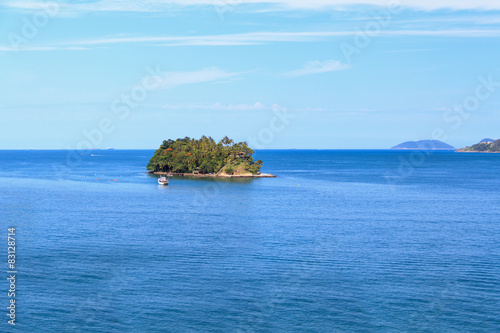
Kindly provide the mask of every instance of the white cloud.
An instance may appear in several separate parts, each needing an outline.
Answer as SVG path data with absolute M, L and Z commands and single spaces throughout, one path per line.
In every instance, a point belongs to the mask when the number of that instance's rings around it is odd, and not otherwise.
M 422 0 L 396 0 L 392 1 L 384 0 L 311 0 L 307 1 L 299 0 L 271 0 L 270 2 L 283 4 L 293 8 L 307 8 L 312 9 L 342 6 L 344 9 L 346 6 L 367 5 L 382 7 L 394 6 L 399 4 L 403 7 L 426 10 L 449 9 L 457 10 L 470 9 L 483 9 L 487 10 L 496 9 L 500 9 L 500 2 L 496 0 Z
M 311 61 L 307 62 L 305 66 L 302 69 L 296 70 L 286 73 L 287 76 L 295 77 L 300 76 L 315 74 L 330 72 L 344 70 L 350 68 L 350 65 L 344 64 L 339 61 L 328 60 L 326 61 Z
M 316 42 L 327 41 L 337 37 L 355 36 L 361 33 L 357 30 L 351 31 L 334 31 L 312 32 L 255 32 L 236 34 L 206 35 L 196 36 L 133 36 L 105 37 L 86 40 L 80 40 L 63 42 L 58 44 L 40 45 L 29 47 L 19 47 L 19 51 L 39 51 L 62 50 L 86 50 L 93 46 L 99 46 L 117 44 L 143 44 L 147 46 L 232 46 L 251 45 L 281 42 Z M 381 31 L 377 36 L 395 37 L 406 36 L 451 37 L 478 38 L 476 37 L 500 37 L 500 30 L 496 29 L 459 29 L 455 30 L 395 30 Z M 5 51 L 17 51 L 14 48 L 0 45 L 0 52 Z
M 74 51 L 89 50 L 89 48 L 85 47 L 80 47 L 76 46 L 72 47 L 66 47 L 44 46 L 37 46 L 27 47 L 20 45 L 22 46 L 17 47 L 5 46 L 0 46 L 0 52 L 8 52 L 29 51 L 65 51 L 63 50 L 70 51 Z
M 265 105 L 259 102 L 252 104 L 225 104 L 221 103 L 207 104 L 199 104 L 177 105 L 166 105 L 162 106 L 163 109 L 176 110 L 182 110 L 186 109 L 195 110 L 204 110 L 227 111 L 256 111 L 263 110 L 267 111 L 272 110 L 286 110 L 286 108 L 276 104 L 270 105 L 272 106 Z
M 85 40 L 73 42 L 74 44 L 81 45 L 115 44 L 119 43 L 168 43 L 163 45 L 169 46 L 174 45 L 240 45 L 259 44 L 267 42 L 285 42 L 308 41 L 319 41 L 327 37 L 352 35 L 357 32 L 347 32 L 255 32 L 235 34 L 208 35 L 192 36 L 128 36 L 100 38 L 89 40 Z
M 157 6 L 161 4 L 153 1 L 146 1 L 142 2 L 134 1 L 103 0 L 90 2 L 71 3 L 66 1 L 24 0 L 9 0 L 0 5 L 1 6 L 25 10 L 43 10 L 50 7 L 53 8 L 57 8 L 58 15 L 63 15 L 61 16 L 80 14 L 92 12 L 143 12 L 156 11 L 161 9 Z
M 217 46 L 240 45 L 250 45 L 277 42 L 317 42 L 327 40 L 336 37 L 356 36 L 360 33 L 358 29 L 350 31 L 291 32 L 255 32 L 235 34 L 206 35 L 194 36 L 139 36 L 109 37 L 69 42 L 67 44 L 91 46 L 89 45 L 104 45 L 124 43 L 152 43 L 157 46 Z M 500 37 L 500 30 L 490 29 L 461 29 L 459 30 L 393 30 L 381 31 L 377 36 L 425 36 L 448 37 Z
M 58 1 L 62 13 L 75 13 L 102 12 L 106 11 L 111 12 L 140 12 L 161 11 L 172 7 L 172 5 L 183 6 L 212 6 L 219 8 L 259 4 L 279 10 L 288 9 L 313 9 L 338 8 L 343 9 L 353 6 L 364 5 L 382 7 L 387 7 L 391 4 L 401 4 L 401 6 L 414 9 L 431 10 L 443 9 L 462 10 L 470 9 L 491 10 L 500 10 L 500 1 L 496 0 L 404 0 L 397 1 L 379 0 L 262 0 L 146 0 L 142 1 L 130 0 L 100 0 L 87 2 L 71 3 L 67 1 Z M 9 0 L 4 2 L 1 6 L 28 10 L 39 9 L 45 1 L 27 0 Z
M 160 83 L 160 88 L 169 89 L 178 86 L 198 83 L 215 82 L 228 79 L 233 78 L 241 73 L 229 73 L 223 70 L 219 69 L 215 67 L 211 67 L 201 70 L 197 71 L 181 72 L 166 72 L 161 74 L 161 76 L 157 76 L 153 77 L 156 81 Z
M 327 40 L 336 37 L 355 36 L 359 34 L 359 30 L 351 31 L 290 32 L 255 32 L 235 34 L 206 35 L 194 36 L 134 36 L 99 38 L 88 40 L 69 42 L 75 45 L 105 45 L 123 43 L 153 43 L 158 46 L 177 46 L 181 45 L 190 46 L 216 46 L 239 45 L 249 45 L 276 42 L 315 42 Z M 449 37 L 500 37 L 500 30 L 488 29 L 489 30 L 477 29 L 461 29 L 459 30 L 392 30 L 382 31 L 376 35 L 383 36 L 426 36 Z

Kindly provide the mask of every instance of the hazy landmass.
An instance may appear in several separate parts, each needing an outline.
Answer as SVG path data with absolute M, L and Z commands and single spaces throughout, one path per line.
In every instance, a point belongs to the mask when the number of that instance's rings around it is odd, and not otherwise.
M 455 149 L 454 147 L 448 144 L 438 140 L 422 140 L 418 141 L 408 141 L 400 144 L 391 148 L 392 149 L 417 149 L 425 150 L 448 149 Z
M 487 138 L 482 140 L 478 143 L 492 142 L 496 140 L 493 139 Z

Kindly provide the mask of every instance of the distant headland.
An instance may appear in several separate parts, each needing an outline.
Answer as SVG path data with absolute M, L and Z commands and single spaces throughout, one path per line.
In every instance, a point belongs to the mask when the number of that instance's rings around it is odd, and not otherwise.
M 468 152 L 489 153 L 500 153 L 500 140 L 487 139 L 483 139 L 478 143 L 474 145 L 467 147 L 459 149 L 455 152 Z
M 218 143 L 210 137 L 203 136 L 199 139 L 194 139 L 187 137 L 175 140 L 165 140 L 155 152 L 154 156 L 150 160 L 147 166 L 148 172 L 153 174 L 179 176 L 205 177 L 244 178 L 264 178 L 277 177 L 273 175 L 261 173 L 260 170 L 263 164 L 261 160 L 253 161 L 253 150 L 249 148 L 246 142 L 235 143 L 226 136 Z
M 452 146 L 441 141 L 437 140 L 422 140 L 418 141 L 408 141 L 400 144 L 391 148 L 392 149 L 402 149 L 423 150 L 452 150 L 456 149 Z

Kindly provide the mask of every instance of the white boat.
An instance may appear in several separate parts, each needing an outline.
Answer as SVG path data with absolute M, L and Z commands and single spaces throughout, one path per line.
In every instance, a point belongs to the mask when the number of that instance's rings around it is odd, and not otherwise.
M 164 176 L 162 178 L 161 176 L 158 180 L 158 184 L 161 185 L 168 185 L 168 178 Z

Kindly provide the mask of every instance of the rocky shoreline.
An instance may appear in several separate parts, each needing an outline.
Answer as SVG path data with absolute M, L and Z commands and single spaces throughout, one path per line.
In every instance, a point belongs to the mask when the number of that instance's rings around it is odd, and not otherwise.
M 150 174 L 167 176 L 178 177 L 183 177 L 206 178 L 276 178 L 277 176 L 271 174 L 265 173 L 260 173 L 255 175 L 251 174 L 236 175 L 220 174 L 206 174 L 184 173 L 178 173 L 158 172 L 147 172 Z
M 464 148 L 462 148 L 457 150 L 454 152 L 461 153 L 477 153 L 492 154 L 496 154 L 500 153 L 500 151 L 487 151 L 471 150 L 467 150 Z

